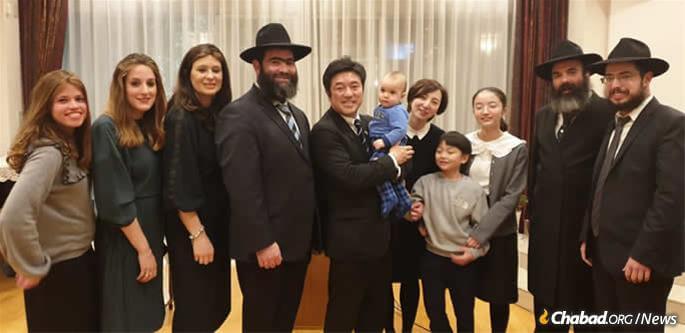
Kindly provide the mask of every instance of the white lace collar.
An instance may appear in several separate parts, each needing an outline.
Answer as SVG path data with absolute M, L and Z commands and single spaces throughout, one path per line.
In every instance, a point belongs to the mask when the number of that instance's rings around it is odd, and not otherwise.
M 505 156 L 516 147 L 525 142 L 525 141 L 507 132 L 503 132 L 500 137 L 492 141 L 483 141 L 477 136 L 478 131 L 474 131 L 466 135 L 472 145 L 472 155 L 488 154 L 498 158 Z

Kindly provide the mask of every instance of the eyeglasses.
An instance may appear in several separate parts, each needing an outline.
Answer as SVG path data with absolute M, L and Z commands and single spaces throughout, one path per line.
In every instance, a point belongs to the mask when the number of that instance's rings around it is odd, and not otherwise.
M 610 84 L 614 81 L 617 81 L 618 84 L 623 84 L 630 81 L 638 75 L 634 73 L 623 73 L 616 76 L 612 75 L 607 75 L 600 79 L 601 82 L 606 85 Z

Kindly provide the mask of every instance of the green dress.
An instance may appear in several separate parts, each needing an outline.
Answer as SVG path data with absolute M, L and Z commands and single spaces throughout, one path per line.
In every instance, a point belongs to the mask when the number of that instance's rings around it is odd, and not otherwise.
M 117 131 L 111 117 L 101 116 L 94 122 L 92 132 L 93 144 L 92 176 L 97 214 L 97 221 L 95 245 L 99 264 L 101 284 L 101 322 L 103 331 L 154 331 L 162 326 L 165 314 L 162 287 L 163 224 L 161 216 L 161 187 L 160 154 L 154 151 L 146 144 L 131 148 L 124 148 L 119 145 Z M 120 228 L 130 224 L 136 216 L 154 254 L 158 265 L 156 278 L 146 283 L 139 283 L 136 279 L 140 271 L 137 253 Z

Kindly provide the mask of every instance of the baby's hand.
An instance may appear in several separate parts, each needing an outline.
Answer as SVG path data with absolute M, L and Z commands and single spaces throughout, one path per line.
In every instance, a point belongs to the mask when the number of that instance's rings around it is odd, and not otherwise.
M 373 146 L 375 150 L 380 150 L 386 147 L 382 139 L 377 139 L 373 142 Z

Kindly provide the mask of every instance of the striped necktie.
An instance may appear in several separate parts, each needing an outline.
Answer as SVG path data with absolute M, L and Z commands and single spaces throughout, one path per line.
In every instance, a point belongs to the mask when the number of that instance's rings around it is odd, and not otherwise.
M 366 134 L 363 129 L 360 119 L 355 119 L 354 121 L 354 125 L 356 130 L 356 134 L 359 138 L 363 146 L 367 152 L 368 153 L 370 153 L 370 148 L 367 141 L 367 137 Z
M 291 131 L 293 135 L 297 142 L 301 144 L 300 137 L 300 133 L 292 113 L 287 104 L 279 103 L 275 105 L 278 110 L 285 116 L 285 121 L 288 127 Z

